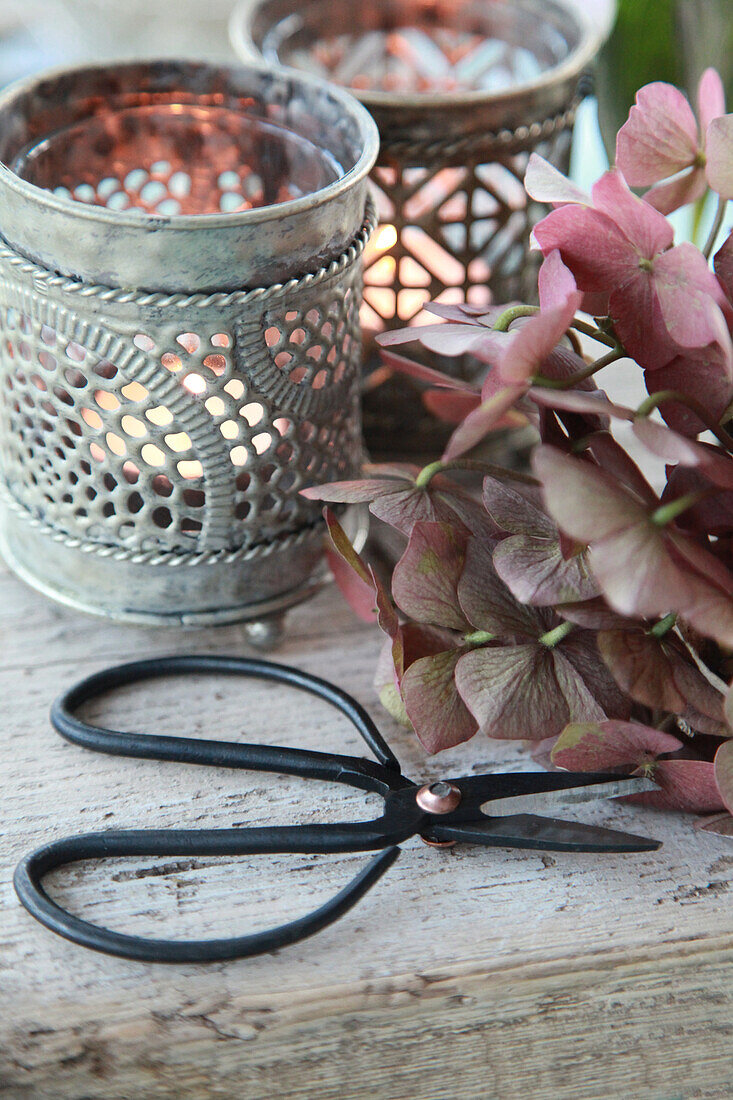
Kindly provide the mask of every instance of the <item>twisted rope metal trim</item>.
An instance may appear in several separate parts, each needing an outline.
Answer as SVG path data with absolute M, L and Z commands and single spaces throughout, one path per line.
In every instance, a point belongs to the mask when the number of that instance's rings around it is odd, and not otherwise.
M 569 109 L 551 118 L 512 129 L 467 135 L 451 141 L 440 140 L 429 142 L 383 138 L 379 164 L 394 158 L 405 161 L 422 160 L 441 160 L 462 157 L 470 159 L 476 156 L 485 156 L 488 160 L 497 155 L 520 152 L 573 126 L 580 99 L 576 99 Z
M 168 567 L 229 564 L 263 559 L 285 550 L 296 549 L 305 544 L 318 541 L 323 537 L 322 524 L 302 528 L 298 531 L 277 537 L 268 542 L 231 550 L 189 551 L 166 551 L 162 550 L 136 551 L 124 548 L 90 542 L 70 536 L 34 516 L 14 498 L 6 483 L 0 481 L 0 500 L 20 518 L 24 520 L 39 533 L 71 550 L 76 550 L 114 561 L 126 562 L 135 565 L 168 566 Z
M 56 274 L 44 267 L 37 265 L 12 249 L 0 237 L 0 264 L 6 264 L 32 279 L 39 289 L 58 292 L 107 303 L 131 304 L 139 308 L 176 309 L 183 311 L 189 309 L 225 308 L 259 302 L 266 303 L 270 300 L 308 290 L 340 275 L 360 258 L 377 224 L 376 207 L 370 195 L 367 200 L 362 228 L 346 251 L 339 257 L 317 271 L 269 286 L 237 291 L 187 294 L 162 292 L 150 292 L 85 283 L 70 277 Z

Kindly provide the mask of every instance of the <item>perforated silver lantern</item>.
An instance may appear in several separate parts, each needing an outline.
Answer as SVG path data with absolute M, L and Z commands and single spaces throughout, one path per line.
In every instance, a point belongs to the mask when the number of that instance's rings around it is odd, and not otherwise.
M 581 78 L 600 45 L 600 33 L 584 21 L 576 0 L 314 0 L 241 0 L 231 20 L 231 40 L 240 58 L 259 57 L 311 71 L 350 88 L 374 115 L 380 131 L 381 152 L 372 176 L 378 197 L 380 225 L 367 250 L 362 321 L 366 335 L 428 320 L 426 302 L 485 304 L 531 298 L 536 292 L 536 267 L 528 255 L 531 230 L 544 211 L 528 200 L 522 184 L 529 154 L 536 150 L 564 171 L 567 167 L 575 111 L 584 91 Z M 410 384 L 400 379 L 402 403 L 389 417 L 389 400 L 382 403 L 383 427 L 403 439 L 418 428 L 420 402 Z
M 318 509 L 298 494 L 304 485 L 351 475 L 361 458 L 359 412 L 361 258 L 371 230 L 366 178 L 377 153 L 377 133 L 366 111 L 346 93 L 299 75 L 164 61 L 60 72 L 16 87 L 0 98 L 0 251 L 2 550 L 9 564 L 34 586 L 76 607 L 121 618 L 159 622 L 215 622 L 259 617 L 287 606 L 308 592 L 319 561 L 322 535 Z

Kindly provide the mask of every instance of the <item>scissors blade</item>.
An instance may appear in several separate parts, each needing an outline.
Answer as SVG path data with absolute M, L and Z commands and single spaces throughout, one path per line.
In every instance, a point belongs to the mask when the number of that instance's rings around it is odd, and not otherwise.
M 430 831 L 430 839 L 516 848 L 584 852 L 611 852 L 630 853 L 657 850 L 661 842 L 652 839 L 605 828 L 574 822 L 569 822 L 527 814 L 499 817 L 451 825 L 434 825 Z
M 521 814 L 530 814 L 551 812 L 557 808 L 602 799 L 619 797 L 656 790 L 658 786 L 649 778 L 632 776 L 606 777 L 589 782 L 587 776 L 583 779 L 579 776 L 575 776 L 578 785 L 532 792 L 493 799 L 483 803 L 480 808 L 482 812 L 494 817 L 506 817 Z

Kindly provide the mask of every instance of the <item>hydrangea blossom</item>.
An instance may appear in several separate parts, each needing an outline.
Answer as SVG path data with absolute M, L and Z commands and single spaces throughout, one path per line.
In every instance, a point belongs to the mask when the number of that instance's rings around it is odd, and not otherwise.
M 553 767 L 634 772 L 652 777 L 658 790 L 637 798 L 647 805 L 699 815 L 699 828 L 733 837 L 733 256 L 726 203 L 733 195 L 733 115 L 726 115 L 719 76 L 708 69 L 699 86 L 697 119 L 680 91 L 657 82 L 641 90 L 618 140 L 617 164 L 586 194 L 541 158 L 531 157 L 525 183 L 530 196 L 553 207 L 533 233 L 544 258 L 539 277 L 539 306 L 519 302 L 490 307 L 432 304 L 437 323 L 383 336 L 385 364 L 424 383 L 426 406 L 456 426 L 444 455 L 424 468 L 408 465 L 367 467 L 364 478 L 306 490 L 306 496 L 340 505 L 361 502 L 399 533 L 401 544 L 389 587 L 351 547 L 334 515 L 328 512 L 337 582 L 360 615 L 378 622 L 386 637 L 375 680 L 381 701 L 433 753 L 477 735 L 534 741 L 536 758 Z M 479 449 L 495 430 L 521 425 L 537 433 L 530 475 L 487 465 Z M 677 242 L 664 213 L 713 190 L 718 196 L 718 217 L 705 247 Z M 614 403 L 598 385 L 624 356 L 637 363 L 649 395 L 636 409 Z M 476 382 L 461 381 L 419 362 L 420 349 L 443 356 L 471 356 L 479 371 Z M 643 453 L 665 467 L 662 492 L 656 492 L 620 440 L 624 424 Z M 641 198 L 630 187 L 650 188 Z

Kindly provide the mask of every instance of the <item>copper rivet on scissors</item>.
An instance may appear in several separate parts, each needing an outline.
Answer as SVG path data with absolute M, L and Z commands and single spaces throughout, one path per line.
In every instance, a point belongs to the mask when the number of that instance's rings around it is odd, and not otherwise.
M 422 842 L 428 846 L 435 848 L 450 848 L 456 845 L 456 841 L 453 840 L 441 842 L 428 839 L 422 834 L 420 838 Z
M 440 781 L 421 787 L 416 795 L 416 801 L 420 808 L 426 812 L 433 814 L 445 814 L 455 810 L 461 800 L 461 792 L 457 786 L 446 781 Z

